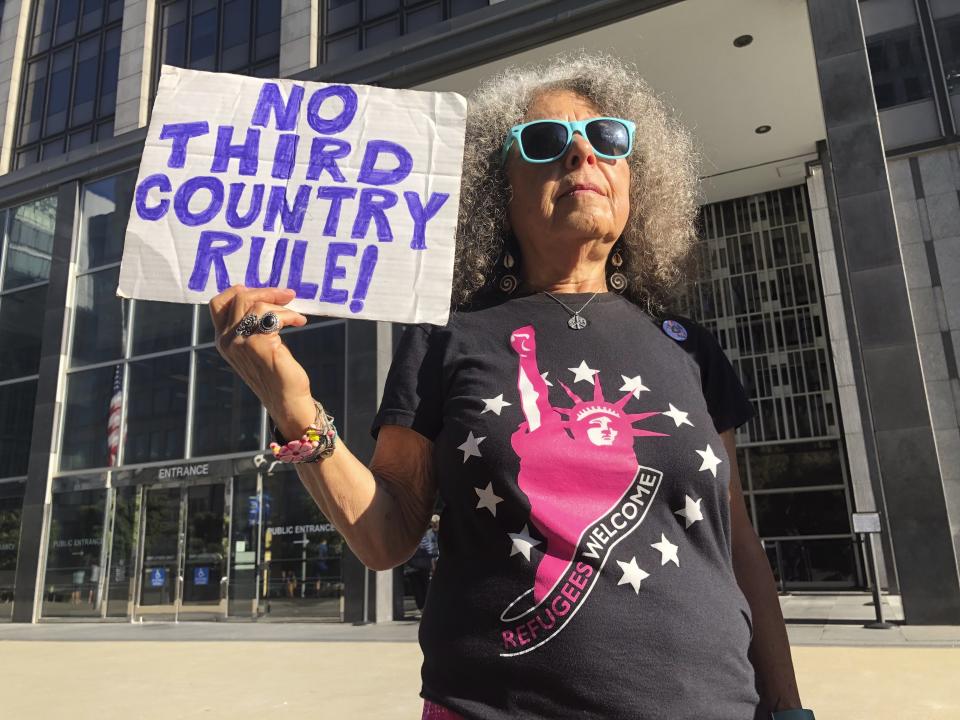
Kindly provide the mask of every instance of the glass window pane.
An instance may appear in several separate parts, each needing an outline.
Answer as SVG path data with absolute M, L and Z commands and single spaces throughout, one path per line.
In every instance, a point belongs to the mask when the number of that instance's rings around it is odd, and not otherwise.
M 61 132 L 66 126 L 67 113 L 74 60 L 73 46 L 54 54 L 52 58 L 49 91 L 45 116 L 46 118 L 43 131 L 45 137 Z
M 0 381 L 22 376 L 36 374 L 39 370 L 42 330 L 41 320 L 44 313 L 48 285 L 44 285 L 28 290 L 0 295 Z
M 64 616 L 99 616 L 102 599 L 101 586 L 102 540 L 106 490 L 101 489 L 59 494 L 53 497 L 42 614 L 47 617 Z
M 20 530 L 20 523 L 25 484 L 20 482 L 0 483 L 0 622 L 11 620 Z
M 119 274 L 119 267 L 80 276 L 77 280 L 77 290 L 71 363 L 73 367 L 122 358 L 124 351 L 125 318 L 130 304 L 115 295 Z
M 260 428 L 260 402 L 215 348 L 196 352 L 196 391 L 193 430 L 194 434 L 192 452 L 193 456 L 215 455 L 248 450 L 255 450 L 261 447 Z
M 31 49 L 31 52 L 35 54 L 47 50 L 51 44 L 53 26 L 55 15 L 57 0 L 42 0 L 36 4 L 36 10 L 33 41 Z
M 326 57 L 327 61 L 333 61 L 352 56 L 359 50 L 359 34 L 355 32 L 344 37 L 334 40 L 328 41 L 326 47 Z
M 372 47 L 389 41 L 400 36 L 400 20 L 398 16 L 389 20 L 367 28 L 364 34 L 364 48 Z
M 94 107 L 96 99 L 97 69 L 100 41 L 100 36 L 95 36 L 79 44 L 77 51 L 77 71 L 75 77 L 74 94 L 70 122 L 73 127 L 89 123 L 94 119 Z
M 344 338 L 344 323 L 336 323 L 295 332 L 284 332 L 284 341 L 292 354 L 304 368 L 310 379 L 313 396 L 324 405 L 330 414 L 338 416 L 343 412 L 344 404 L 345 349 Z
M 85 185 L 82 201 L 82 229 L 80 247 L 78 258 L 78 270 L 82 271 L 105 264 L 120 261 L 122 255 L 123 241 L 136 181 L 136 171 L 131 171 Z
M 119 26 L 105 33 L 101 68 L 100 99 L 98 117 L 102 118 L 114 114 L 116 99 L 116 93 L 118 78 L 121 31 Z
M 134 536 L 137 488 L 132 486 L 117 488 L 115 503 L 110 566 L 110 574 L 108 579 L 107 610 L 107 617 L 125 617 L 128 613 L 128 601 L 131 596 L 136 561 Z
M 881 109 L 924 99 L 933 96 L 919 25 L 895 30 L 881 35 L 868 38 L 867 46 L 877 106 Z
M 809 486 L 814 485 L 844 485 L 838 443 L 823 440 L 823 442 L 796 443 L 774 446 L 758 446 L 750 448 L 750 460 L 754 489 L 766 489 Z
M 474 10 L 488 6 L 490 0 L 452 0 L 451 5 L 451 16 L 458 16 Z
M 166 64 L 182 67 L 186 66 L 186 2 L 181 0 L 181 2 L 165 5 L 163 11 L 161 42 L 161 57 Z
M 799 492 L 768 494 L 753 494 L 757 513 L 758 534 L 763 537 L 841 533 L 850 533 L 850 526 L 847 505 L 843 490 Z
M 107 22 L 113 22 L 122 19 L 124 2 L 123 0 L 109 0 L 107 15 Z
M 222 46 L 219 71 L 228 72 L 242 68 L 249 64 L 250 60 L 249 46 L 251 27 L 251 15 L 250 0 L 230 0 L 224 4 L 224 14 L 231 21 L 223 23 L 222 34 Z
M 191 345 L 192 314 L 193 310 L 192 306 L 178 303 L 143 301 L 136 301 L 134 315 L 132 356 L 141 355 Z
M 26 83 L 19 141 L 22 144 L 33 142 L 39 139 L 41 134 L 44 104 L 46 97 L 47 65 L 47 57 L 28 64 L 26 76 Z
M 83 7 L 83 13 L 81 18 L 80 29 L 81 34 L 91 31 L 97 28 L 102 24 L 103 14 L 104 0 L 84 0 Z
M 953 96 L 953 102 L 955 121 L 960 122 L 960 117 L 956 114 L 960 106 L 958 96 L 960 96 L 960 12 L 955 3 L 948 0 L 941 0 L 937 5 L 936 0 L 932 8 L 934 14 L 937 39 L 944 71 L 944 77 L 949 93 Z M 947 4 L 953 6 L 948 9 Z
M 441 22 L 443 18 L 442 13 L 442 7 L 439 3 L 418 10 L 409 12 L 406 17 L 406 32 L 411 33 Z
M 207 11 L 194 15 L 191 21 L 191 32 L 189 65 L 191 69 L 206 70 L 215 70 L 216 37 L 217 33 L 218 14 L 215 8 Z
M 363 0 L 363 12 L 364 20 L 370 20 L 378 18 L 397 10 L 399 6 L 399 0 Z
M 72 39 L 76 36 L 77 26 L 77 22 L 79 15 L 79 0 L 60 0 L 56 26 L 54 32 L 54 44 L 59 44 Z
M 125 463 L 138 463 L 179 458 L 183 457 L 185 440 L 187 393 L 189 366 L 189 352 L 140 361 L 131 362 L 129 374 L 126 448 Z
M 214 338 L 214 329 L 208 306 L 198 306 L 198 343 L 202 343 L 213 342 Z
M 6 264 L 2 285 L 4 291 L 25 285 L 48 280 L 49 274 L 56 218 L 56 197 L 48 197 L 36 200 L 13 209 L 10 215 L 10 223 L 6 255 Z
M 32 431 L 32 424 L 37 386 L 37 381 L 30 381 L 0 386 L 0 478 L 26 475 Z
M 767 543 L 767 554 L 777 582 L 783 577 L 786 583 L 821 583 L 840 584 L 852 586 L 856 584 L 855 546 L 852 540 L 844 539 L 823 539 L 819 540 L 788 540 L 778 541 L 780 548 L 779 559 L 777 555 L 777 546 L 774 542 Z
M 107 437 L 115 366 L 106 366 L 92 370 L 69 374 L 67 384 L 67 398 L 63 421 L 64 427 L 60 461 L 61 470 L 70 470 L 105 467 L 109 464 Z

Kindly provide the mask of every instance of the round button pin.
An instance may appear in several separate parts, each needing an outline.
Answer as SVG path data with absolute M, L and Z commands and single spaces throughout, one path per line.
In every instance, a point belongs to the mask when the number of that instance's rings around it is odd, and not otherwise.
M 662 328 L 665 333 L 672 338 L 678 341 L 683 341 L 688 337 L 688 333 L 685 327 L 675 320 L 665 320 L 662 325 Z

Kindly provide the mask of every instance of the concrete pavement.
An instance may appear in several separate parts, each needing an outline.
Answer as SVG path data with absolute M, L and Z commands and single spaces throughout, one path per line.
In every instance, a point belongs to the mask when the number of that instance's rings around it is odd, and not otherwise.
M 52 623 L 36 626 L 0 625 L 0 717 L 14 719 L 128 720 L 213 719 L 357 718 L 363 720 L 414 720 L 419 717 L 419 649 L 416 643 L 416 622 L 359 627 L 331 624 L 223 623 L 140 624 Z M 905 626 L 885 631 L 863 629 L 859 624 L 873 617 L 868 594 L 792 596 L 783 598 L 802 697 L 821 720 L 955 720 L 960 717 L 960 700 L 956 687 L 960 674 L 960 628 L 913 628 Z M 898 620 L 896 599 L 886 599 L 890 617 Z

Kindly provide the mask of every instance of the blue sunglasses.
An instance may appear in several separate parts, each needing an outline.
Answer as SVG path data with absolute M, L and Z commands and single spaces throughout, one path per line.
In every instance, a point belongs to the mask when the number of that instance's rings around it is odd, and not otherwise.
M 600 117 L 577 121 L 568 121 L 547 119 L 516 125 L 511 128 L 504 142 L 500 163 L 504 163 L 512 145 L 516 141 L 522 158 L 529 163 L 549 163 L 563 156 L 573 141 L 574 134 L 578 132 L 589 141 L 597 156 L 606 159 L 619 159 L 627 157 L 632 151 L 635 123 L 621 118 Z

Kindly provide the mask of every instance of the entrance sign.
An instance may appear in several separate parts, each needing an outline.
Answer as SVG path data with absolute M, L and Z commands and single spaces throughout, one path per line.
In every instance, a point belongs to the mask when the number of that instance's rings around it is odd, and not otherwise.
M 200 304 L 232 285 L 291 288 L 297 296 L 288 306 L 301 313 L 405 322 L 445 324 L 448 319 L 467 101 L 459 94 L 387 89 L 367 86 L 264 79 L 163 66 L 126 233 L 118 295 L 131 298 Z
M 194 567 L 194 586 L 204 586 L 209 584 L 209 567 Z
M 152 587 L 163 587 L 166 582 L 166 568 L 153 568 L 150 572 L 150 582 Z

